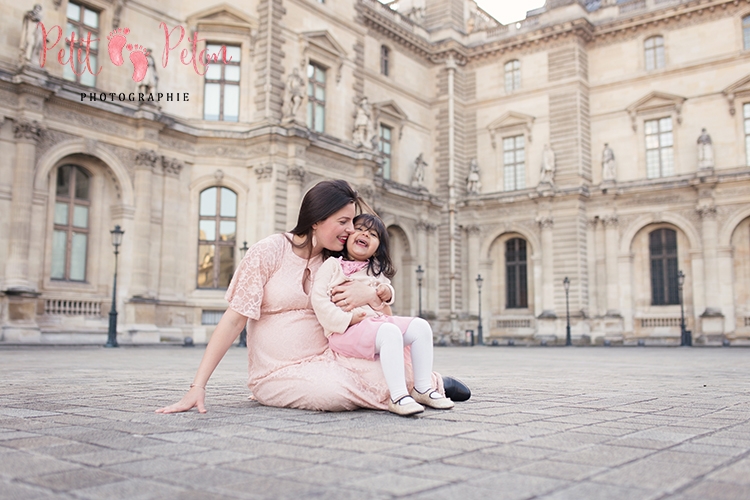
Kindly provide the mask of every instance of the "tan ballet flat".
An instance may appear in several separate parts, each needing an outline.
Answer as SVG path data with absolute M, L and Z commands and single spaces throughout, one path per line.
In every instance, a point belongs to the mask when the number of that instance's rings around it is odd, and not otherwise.
M 398 415 L 403 416 L 410 416 L 424 411 L 424 407 L 418 403 L 414 401 L 401 403 L 405 398 L 409 398 L 411 396 L 403 396 L 395 402 L 389 399 L 388 408 L 389 411 Z
M 413 388 L 411 395 L 413 399 L 422 405 L 441 410 L 450 409 L 454 407 L 453 401 L 443 396 L 436 390 L 432 390 L 422 393 Z

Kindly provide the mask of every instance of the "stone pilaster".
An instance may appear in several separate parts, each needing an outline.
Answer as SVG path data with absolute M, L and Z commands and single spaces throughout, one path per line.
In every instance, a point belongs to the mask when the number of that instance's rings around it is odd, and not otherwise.
M 554 221 L 551 216 L 546 216 L 536 219 L 541 229 L 542 277 L 542 312 L 539 318 L 556 318 L 554 295 L 554 242 L 553 233 Z
M 589 315 L 593 316 L 598 314 L 599 307 L 597 298 L 598 292 L 597 274 L 596 270 L 597 262 L 597 246 L 596 242 L 597 232 L 597 228 L 599 224 L 599 218 L 595 217 L 587 220 L 587 248 L 588 256 L 587 260 L 589 280 L 589 300 L 588 305 L 589 311 Z
M 180 219 L 184 216 L 180 210 L 164 209 L 164 207 L 171 207 L 180 199 L 180 175 L 184 167 L 179 159 L 161 156 L 161 167 L 163 174 L 163 189 L 161 219 L 161 253 L 160 257 L 161 261 L 160 271 L 159 294 L 160 298 L 169 300 L 177 296 L 177 274 L 184 271 L 178 268 L 177 261 L 173 256 L 174 247 L 179 240 Z
M 475 282 L 476 278 L 479 273 L 480 247 L 480 237 L 481 231 L 479 227 L 475 225 L 470 225 L 465 227 L 467 235 L 468 284 L 468 290 L 475 290 Z M 473 314 L 473 312 L 478 310 L 478 294 L 474 293 L 468 293 L 468 311 Z M 491 285 L 489 276 L 484 276 L 486 287 L 486 293 Z
M 287 169 L 287 208 L 286 225 L 287 229 L 291 229 L 295 227 L 299 213 L 299 209 L 302 197 L 302 188 L 305 176 L 305 169 L 301 166 L 294 166 Z
M 697 211 L 701 219 L 702 240 L 704 263 L 704 274 L 705 310 L 701 315 L 702 330 L 704 334 L 723 334 L 724 318 L 721 308 L 721 298 L 719 278 L 719 264 L 717 243 L 718 236 L 717 210 L 715 204 L 698 205 Z
M 156 289 L 150 288 L 151 266 L 152 259 L 151 247 L 152 175 L 158 164 L 159 157 L 154 150 L 141 150 L 135 157 L 135 179 L 134 183 L 135 207 L 133 234 L 134 243 L 133 248 L 133 262 L 137 264 L 132 267 L 130 292 L 132 296 L 142 298 L 155 298 Z
M 607 310 L 606 315 L 610 317 L 621 317 L 619 295 L 620 283 L 618 273 L 618 242 L 619 236 L 618 231 L 619 219 L 615 214 L 604 217 L 603 221 L 605 228 L 605 254 L 607 301 Z

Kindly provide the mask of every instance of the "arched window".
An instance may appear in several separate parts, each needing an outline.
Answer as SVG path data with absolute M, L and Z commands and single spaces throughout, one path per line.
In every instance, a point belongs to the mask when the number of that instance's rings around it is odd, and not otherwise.
M 52 243 L 51 278 L 56 280 L 79 281 L 86 281 L 87 255 L 87 248 L 89 228 L 90 196 L 90 176 L 83 168 L 72 165 L 65 165 L 57 169 L 55 206 L 54 213 L 54 225 Z
M 198 277 L 197 282 L 198 288 L 227 288 L 234 272 L 234 261 L 236 242 L 236 235 L 237 197 L 236 193 L 226 187 L 212 187 L 200 192 L 199 227 Z
M 510 309 L 515 308 L 524 308 L 528 307 L 527 269 L 527 262 L 526 241 L 520 238 L 513 238 L 506 242 L 505 262 L 506 266 L 506 308 Z
M 521 82 L 520 65 L 520 60 L 513 60 L 508 62 L 504 64 L 505 78 L 505 89 L 507 93 L 520 89 Z
M 662 36 L 654 36 L 645 40 L 644 46 L 645 54 L 645 64 L 646 70 L 651 70 L 663 68 L 665 65 L 665 57 L 664 40 Z
M 676 231 L 664 228 L 653 231 L 649 236 L 649 248 L 651 273 L 652 305 L 664 305 L 679 304 L 678 276 L 677 238 Z
M 743 47 L 745 50 L 750 49 L 750 15 L 742 18 L 743 40 Z
M 384 45 L 381 46 L 380 71 L 384 76 L 389 76 L 390 49 Z

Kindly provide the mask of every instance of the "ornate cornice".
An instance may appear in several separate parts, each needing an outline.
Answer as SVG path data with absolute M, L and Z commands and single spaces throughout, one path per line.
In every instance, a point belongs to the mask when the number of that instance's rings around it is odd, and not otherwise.
M 31 121 L 21 120 L 15 122 L 13 129 L 15 139 L 21 139 L 34 142 L 38 142 L 42 136 L 42 128 L 40 123 L 35 120 Z

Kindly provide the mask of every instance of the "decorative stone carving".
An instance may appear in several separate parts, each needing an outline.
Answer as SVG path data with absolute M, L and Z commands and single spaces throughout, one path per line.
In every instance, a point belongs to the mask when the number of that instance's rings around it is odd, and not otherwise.
M 700 205 L 696 207 L 697 213 L 701 219 L 715 219 L 717 216 L 717 207 L 714 205 Z
M 183 167 L 183 165 L 181 161 L 177 159 L 163 156 L 161 158 L 163 172 L 168 175 L 176 176 L 178 177 Z
M 464 229 L 469 236 L 477 236 L 481 233 L 481 229 L 479 226 L 475 225 L 466 225 Z
M 39 122 L 35 120 L 31 121 L 22 121 L 16 122 L 13 129 L 15 139 L 23 139 L 38 142 L 42 136 L 42 129 Z
M 304 100 L 305 94 L 305 82 L 299 73 L 299 70 L 296 66 L 288 77 L 286 84 L 286 100 L 284 112 L 284 119 L 294 120 Z
M 411 186 L 422 189 L 425 188 L 424 181 L 425 183 L 425 168 L 428 164 L 424 160 L 421 152 L 416 159 L 415 158 L 413 173 L 411 181 Z
M 215 178 L 217 182 L 221 183 L 225 175 L 223 171 L 219 169 L 217 169 L 214 174 L 214 178 Z
M 305 174 L 306 173 L 304 168 L 300 166 L 290 167 L 287 171 L 287 182 L 302 184 L 304 182 Z
M 370 105 L 367 97 L 363 97 L 359 102 L 357 106 L 353 131 L 353 141 L 355 146 L 375 149 L 376 145 L 376 136 L 373 124 L 372 106 Z
M 550 216 L 544 216 L 542 217 L 537 217 L 536 221 L 541 229 L 552 228 L 554 225 L 554 221 L 552 217 Z
M 24 14 L 22 29 L 20 51 L 20 61 L 22 65 L 26 64 L 39 57 L 42 46 L 42 35 L 41 30 L 36 26 L 43 20 L 42 6 L 39 4 L 35 4 L 32 10 L 28 11 Z
M 467 179 L 467 193 L 471 195 L 475 195 L 479 194 L 481 189 L 480 174 L 478 163 L 476 158 L 474 158 L 470 161 L 469 172 Z
M 540 177 L 540 184 L 545 184 L 554 185 L 555 163 L 555 152 L 546 144 L 543 151 L 543 159 Z
M 602 181 L 616 181 L 616 163 L 614 153 L 611 147 L 605 142 L 604 147 L 602 154 Z
M 710 169 L 714 168 L 714 156 L 711 136 L 707 133 L 706 128 L 702 128 L 702 132 L 697 140 L 698 150 L 698 169 Z
M 267 165 L 262 165 L 256 166 L 254 170 L 256 174 L 258 180 L 262 180 L 271 178 L 273 173 L 273 166 L 269 164 Z
M 159 159 L 159 155 L 155 151 L 151 150 L 147 150 L 143 149 L 136 154 L 135 161 L 135 165 L 142 165 L 154 169 Z
M 619 217 L 615 214 L 612 214 L 602 217 L 602 222 L 604 226 L 617 226 L 619 223 Z

